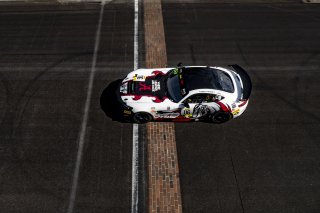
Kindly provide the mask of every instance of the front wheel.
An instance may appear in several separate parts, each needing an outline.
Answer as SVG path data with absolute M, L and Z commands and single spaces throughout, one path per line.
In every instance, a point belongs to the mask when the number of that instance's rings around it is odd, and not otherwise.
M 135 113 L 133 117 L 133 121 L 136 123 L 141 124 L 149 122 L 153 119 L 152 115 L 146 112 L 137 112 L 139 113 Z
M 230 120 L 231 118 L 232 120 L 232 115 L 231 113 L 223 112 L 219 112 L 215 113 L 215 114 L 211 116 L 210 121 L 210 122 L 218 124 L 224 123 Z

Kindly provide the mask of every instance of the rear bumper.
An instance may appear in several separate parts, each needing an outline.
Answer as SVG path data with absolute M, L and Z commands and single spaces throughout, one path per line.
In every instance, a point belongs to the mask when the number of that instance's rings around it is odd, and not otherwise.
M 129 106 L 122 100 L 120 91 L 120 87 L 122 84 L 122 80 L 118 85 L 116 91 L 115 91 L 118 103 L 119 103 L 118 107 L 120 108 L 119 111 L 122 115 L 122 116 L 127 119 L 124 120 L 130 119 L 130 121 L 134 113 L 132 111 L 132 107 Z
M 103 91 L 100 97 L 100 104 L 101 108 L 108 117 L 115 121 L 126 122 L 131 122 L 133 114 L 131 110 L 132 108 L 128 106 L 122 101 L 120 91 L 120 86 L 122 82 L 122 79 L 118 79 L 118 80 L 111 82 Z

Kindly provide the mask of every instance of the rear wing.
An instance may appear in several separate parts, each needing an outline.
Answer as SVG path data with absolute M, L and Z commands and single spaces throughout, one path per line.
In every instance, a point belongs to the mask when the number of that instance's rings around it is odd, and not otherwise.
M 243 87 L 243 98 L 241 98 L 245 100 L 249 99 L 252 89 L 252 83 L 250 78 L 246 71 L 243 68 L 236 64 L 232 65 L 228 65 L 233 68 L 235 72 L 239 75 L 242 81 Z

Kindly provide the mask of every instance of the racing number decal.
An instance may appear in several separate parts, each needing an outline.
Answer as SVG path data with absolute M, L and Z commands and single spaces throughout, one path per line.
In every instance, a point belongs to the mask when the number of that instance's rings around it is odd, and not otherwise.
M 190 108 L 186 108 L 182 109 L 182 114 L 181 112 L 182 116 L 183 116 L 187 118 L 191 118 L 192 116 Z

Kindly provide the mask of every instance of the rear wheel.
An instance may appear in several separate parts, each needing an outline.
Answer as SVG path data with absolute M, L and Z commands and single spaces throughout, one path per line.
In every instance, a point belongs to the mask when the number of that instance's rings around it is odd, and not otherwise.
M 133 117 L 133 121 L 136 123 L 141 124 L 149 122 L 153 119 L 152 115 L 146 112 L 137 112 L 139 113 L 135 113 Z

